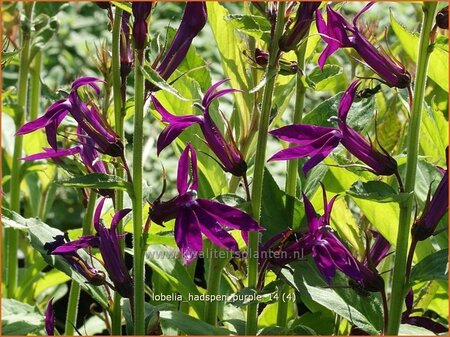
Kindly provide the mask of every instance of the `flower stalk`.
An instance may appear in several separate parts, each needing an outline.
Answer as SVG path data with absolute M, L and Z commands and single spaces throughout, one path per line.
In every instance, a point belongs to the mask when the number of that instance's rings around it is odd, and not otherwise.
M 276 20 L 275 27 L 269 48 L 269 61 L 266 70 L 266 74 L 267 82 L 264 88 L 259 124 L 258 133 L 252 189 L 252 202 L 253 217 L 259 222 L 261 215 L 261 208 L 262 198 L 264 169 L 266 158 L 266 151 L 267 139 L 270 117 L 272 106 L 272 97 L 274 92 L 276 77 L 279 67 L 278 61 L 279 59 L 279 49 L 278 42 L 283 32 L 284 24 L 284 15 L 286 6 L 286 2 L 278 2 L 278 14 Z M 256 289 L 258 277 L 258 256 L 259 236 L 257 232 L 251 232 L 248 238 L 248 287 L 252 289 Z M 248 304 L 247 313 L 246 335 L 256 335 L 258 326 L 258 320 L 257 303 Z
M 303 83 L 302 77 L 302 73 L 298 72 L 296 76 L 296 95 L 293 120 L 293 124 L 302 124 L 305 95 L 306 88 Z M 296 197 L 298 169 L 299 159 L 295 159 L 288 161 L 287 165 L 286 188 L 286 193 L 291 196 Z M 287 323 L 288 306 L 289 302 L 282 299 L 288 298 L 282 295 L 289 293 L 289 286 L 285 285 L 280 289 L 278 302 L 277 321 L 277 325 L 280 326 L 285 327 Z M 309 28 L 305 35 L 307 37 L 296 53 L 298 66 L 302 71 L 305 67 L 305 57 L 307 45 L 307 38 L 309 34 Z M 293 203 L 288 203 L 288 210 L 293 217 Z M 291 143 L 290 146 L 294 146 Z
M 30 70 L 29 59 L 30 55 L 31 35 L 31 24 L 34 2 L 23 3 L 26 23 L 22 27 L 22 49 L 20 53 L 19 79 L 18 82 L 18 105 L 22 110 L 17 112 L 15 121 L 17 131 L 24 123 L 26 118 L 26 113 L 28 86 L 28 77 Z M 19 237 L 19 232 L 11 228 L 5 230 L 6 235 L 5 240 L 7 248 L 7 286 L 6 296 L 9 298 L 13 297 L 17 287 L 18 277 L 18 268 L 17 253 Z M 20 213 L 20 208 L 21 162 L 19 158 L 22 156 L 23 142 L 23 137 L 15 137 L 14 142 L 14 147 L 12 159 L 10 187 L 10 204 L 11 210 Z
M 74 335 L 78 312 L 78 306 L 80 294 L 80 285 L 76 281 L 72 280 L 69 295 L 65 325 L 65 330 L 64 335 L 68 336 L 72 336 Z M 85 215 L 83 220 L 82 231 L 82 235 L 87 235 L 91 234 L 91 230 L 93 221 L 93 216 L 95 208 L 96 198 L 96 193 L 91 190 L 89 197 Z
M 411 114 L 411 118 L 408 129 L 407 144 L 407 157 L 405 187 L 405 192 L 410 193 L 414 191 L 418 156 L 419 135 L 427 73 L 429 59 L 431 51 L 429 43 L 430 39 L 430 33 L 432 28 L 437 6 L 436 2 L 423 2 L 423 9 L 424 15 L 420 37 L 414 91 L 413 104 Z M 398 334 L 401 318 L 404 297 L 406 293 L 405 276 L 408 248 L 408 242 L 411 220 L 411 216 L 413 204 L 413 197 L 409 198 L 400 205 L 400 212 L 398 233 L 396 247 L 395 261 L 393 273 L 392 286 L 387 334 L 392 335 Z
M 143 175 L 142 153 L 143 149 L 143 130 L 144 90 L 144 77 L 141 68 L 143 64 L 143 50 L 136 51 L 135 64 L 135 107 L 134 126 L 133 149 L 133 182 L 134 194 L 132 199 L 133 209 L 133 250 L 134 254 L 133 267 L 134 291 L 134 335 L 145 335 L 144 302 L 145 297 L 144 272 L 144 247 L 142 231 L 143 223 L 143 191 L 142 187 Z
M 112 37 L 112 69 L 113 91 L 114 116 L 115 118 L 114 128 L 118 136 L 122 139 L 124 138 L 123 124 L 124 118 L 122 111 L 123 104 L 122 99 L 122 93 L 120 53 L 120 39 L 122 15 L 122 9 L 115 7 Z M 114 294 L 114 298 L 112 310 L 112 315 L 111 319 L 112 323 L 112 335 L 121 335 L 121 323 L 122 319 L 120 301 L 121 297 L 117 290 Z M 117 190 L 115 193 L 115 207 L 117 211 L 123 208 L 123 191 Z M 119 164 L 116 171 L 116 175 L 120 177 L 124 177 L 124 170 Z M 119 235 L 122 233 L 122 222 L 120 222 L 117 227 Z M 123 242 L 120 242 L 122 253 L 124 248 Z

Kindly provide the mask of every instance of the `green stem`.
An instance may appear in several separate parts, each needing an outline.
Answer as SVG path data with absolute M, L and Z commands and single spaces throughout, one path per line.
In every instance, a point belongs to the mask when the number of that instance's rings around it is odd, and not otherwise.
M 284 19 L 286 4 L 285 2 L 278 2 L 278 13 L 273 36 L 272 35 L 269 50 L 269 61 L 266 70 L 266 75 L 267 81 L 264 88 L 258 132 L 257 145 L 255 157 L 255 164 L 252 188 L 252 209 L 254 218 L 260 222 L 263 185 L 264 168 L 266 159 L 266 151 L 269 123 L 272 106 L 272 98 L 275 86 L 276 78 L 279 69 L 278 58 L 279 51 L 278 42 L 284 27 Z M 259 236 L 258 232 L 250 232 L 248 240 L 248 287 L 252 289 L 256 288 L 258 277 L 258 254 Z M 257 331 L 258 323 L 257 303 L 248 304 L 247 313 L 246 335 L 256 335 Z
M 301 71 L 296 76 L 296 96 L 293 120 L 293 124 L 300 124 L 302 121 L 305 96 L 305 86 L 304 86 Z M 285 327 L 287 323 L 287 318 L 289 302 L 285 300 L 290 290 L 289 286 L 285 285 L 279 289 L 279 293 L 277 317 L 277 325 L 280 326 Z M 287 164 L 286 189 L 286 194 L 296 197 L 298 168 L 299 163 L 298 160 L 290 160 Z M 297 63 L 300 70 L 304 72 L 305 64 L 305 57 L 307 45 L 307 39 L 297 51 Z M 287 209 L 293 220 L 294 208 L 293 199 L 290 199 Z M 294 144 L 290 144 L 290 146 L 294 146 Z M 294 227 L 297 224 L 293 224 Z
M 73 336 L 75 331 L 74 330 L 74 326 L 76 325 L 78 310 L 78 305 L 80 294 L 80 285 L 76 281 L 72 280 L 69 295 L 65 325 L 65 336 Z M 87 235 L 91 234 L 91 230 L 93 222 L 93 216 L 95 208 L 96 198 L 96 193 L 91 190 L 88 200 L 86 211 L 83 222 L 82 229 L 82 234 Z
M 423 7 L 424 13 L 419 45 L 418 56 L 414 89 L 414 96 L 411 114 L 411 120 L 408 128 L 407 145 L 407 157 L 405 187 L 405 192 L 408 193 L 414 192 L 418 155 L 419 135 L 428 65 L 430 53 L 429 45 L 430 33 L 434 20 L 437 4 L 436 2 L 424 2 Z M 400 205 L 399 226 L 396 247 L 396 251 L 392 282 L 388 328 L 386 333 L 389 335 L 398 335 L 405 293 L 405 277 L 407 258 L 408 242 L 413 204 L 414 198 L 410 197 Z
M 207 283 L 207 295 L 219 295 L 220 291 L 220 284 L 222 276 L 222 271 L 225 266 L 228 262 L 231 257 L 226 250 L 216 246 L 209 241 L 209 245 L 205 245 L 206 251 L 206 255 L 208 262 L 208 272 L 206 281 Z M 217 322 L 218 312 L 218 307 L 219 301 L 215 300 L 213 301 L 207 301 L 205 304 L 205 310 L 204 321 L 216 327 Z
M 135 110 L 134 123 L 133 146 L 133 185 L 134 189 L 133 202 L 133 248 L 134 256 L 133 265 L 134 287 L 134 335 L 145 335 L 144 306 L 145 300 L 144 291 L 144 270 L 142 230 L 143 223 L 142 219 L 143 199 L 142 183 L 143 179 L 142 153 L 143 147 L 143 121 L 144 99 L 144 77 L 140 67 L 143 65 L 143 51 L 138 51 L 135 58 Z
M 42 50 L 35 55 L 33 62 L 33 65 L 31 69 L 30 86 L 30 117 L 29 115 L 30 120 L 33 120 L 39 117 L 39 109 L 40 105 L 39 104 L 41 96 L 41 84 L 40 77 L 42 65 Z
M 31 37 L 31 24 L 34 2 L 23 3 L 26 23 L 22 27 L 22 49 L 20 55 L 20 61 L 18 87 L 18 105 L 22 109 L 17 111 L 17 115 L 15 121 L 16 130 L 22 126 L 25 122 L 27 103 L 29 64 Z M 19 232 L 13 229 L 5 229 L 5 239 L 7 247 L 7 290 L 6 295 L 9 299 L 14 296 L 18 281 L 18 268 L 17 253 L 19 237 Z M 19 158 L 22 158 L 23 136 L 16 136 L 14 140 L 14 147 L 12 159 L 10 187 L 10 204 L 11 210 L 20 213 L 21 162 Z
M 197 262 L 197 260 L 196 258 L 193 262 L 186 267 L 188 273 L 191 280 L 193 280 L 194 279 Z M 186 300 L 188 299 L 184 299 L 184 300 L 180 305 L 180 312 L 187 314 L 189 314 L 190 306 L 188 301 Z
M 123 121 L 122 106 L 123 106 L 121 90 L 120 59 L 120 43 L 121 25 L 122 9 L 116 7 L 115 10 L 112 37 L 112 69 L 113 91 L 114 114 L 115 118 L 115 131 L 122 140 L 124 138 L 123 131 Z M 118 292 L 114 292 L 114 297 L 112 311 L 112 335 L 122 335 L 122 316 L 120 303 L 121 297 Z M 119 190 L 115 190 L 115 207 L 117 211 L 123 208 L 123 191 Z M 116 175 L 120 177 L 124 177 L 124 170 L 119 162 L 116 172 Z M 122 222 L 120 222 L 117 227 L 119 235 L 123 231 Z M 120 243 L 122 252 L 123 253 L 124 246 L 123 239 Z

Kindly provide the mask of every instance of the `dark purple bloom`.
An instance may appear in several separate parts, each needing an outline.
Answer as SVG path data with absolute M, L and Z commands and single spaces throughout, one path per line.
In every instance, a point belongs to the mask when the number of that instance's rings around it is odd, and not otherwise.
M 279 43 L 280 50 L 287 52 L 287 51 L 294 50 L 298 47 L 299 43 L 304 39 L 309 30 L 311 24 L 313 20 L 314 13 L 320 6 L 321 2 L 309 1 L 307 2 L 300 2 L 296 15 L 295 20 L 291 24 L 286 30 L 280 40 Z
M 58 253 L 57 249 L 66 245 L 74 245 L 79 244 L 75 241 L 70 241 L 67 235 L 58 235 L 53 238 L 56 241 L 45 243 L 44 248 L 47 252 L 48 255 L 59 255 L 63 257 L 71 266 L 75 270 L 84 277 L 85 277 L 88 282 L 94 285 L 101 285 L 105 283 L 105 275 L 102 271 L 98 270 L 90 265 L 85 261 L 81 257 L 76 251 L 76 250 Z M 90 243 L 89 239 L 85 239 Z
M 199 1 L 201 2 L 187 2 L 180 25 L 173 40 L 168 50 L 160 64 L 156 70 L 163 79 L 168 79 L 185 57 L 191 44 L 193 39 L 198 35 L 205 25 L 207 20 L 207 11 L 205 2 Z
M 57 128 L 65 117 L 70 113 L 77 122 L 79 127 L 90 137 L 95 144 L 95 148 L 100 152 L 115 157 L 122 157 L 124 148 L 120 139 L 107 122 L 99 111 L 96 105 L 91 103 L 87 104 L 83 102 L 78 94 L 78 88 L 85 86 L 89 86 L 95 90 L 98 97 L 100 94 L 100 89 L 96 83 L 103 81 L 94 77 L 82 77 L 73 82 L 70 94 L 67 99 L 59 100 L 50 106 L 46 113 L 42 116 L 24 125 L 17 131 L 16 135 L 22 135 L 30 133 L 41 128 L 45 128 L 47 139 L 51 147 L 57 151 Z
M 448 19 L 448 6 L 446 6 L 437 13 L 436 18 L 436 24 L 439 28 L 448 30 L 449 26 Z
M 90 247 L 95 247 L 99 249 L 103 259 L 103 263 L 114 286 L 114 289 L 123 297 L 130 298 L 133 294 L 133 281 L 126 267 L 123 256 L 120 249 L 119 240 L 121 237 L 117 231 L 117 226 L 121 219 L 129 213 L 132 209 L 124 209 L 116 212 L 112 220 L 110 228 L 106 228 L 101 221 L 100 217 L 103 206 L 106 199 L 103 198 L 97 207 L 94 216 L 94 226 L 97 232 L 97 236 L 90 235 L 81 237 L 80 239 L 67 243 L 56 248 L 52 254 L 73 254 L 79 249 Z
M 224 227 L 240 230 L 246 232 L 263 230 L 253 218 L 240 210 L 215 201 L 197 198 L 198 180 L 196 151 L 189 143 L 180 157 L 178 168 L 177 187 L 179 195 L 166 202 L 162 202 L 158 199 L 150 207 L 149 216 L 152 221 L 161 225 L 168 220 L 175 219 L 174 233 L 176 242 L 186 263 L 189 264 L 202 251 L 202 233 L 206 236 L 216 245 L 232 251 L 238 251 L 238 246 L 235 240 Z M 189 177 L 189 168 L 193 174 L 190 181 Z
M 236 176 L 244 176 L 246 173 L 247 165 L 232 138 L 227 142 L 210 116 L 209 109 L 210 104 L 216 99 L 226 94 L 239 91 L 235 89 L 224 89 L 216 92 L 216 88 L 228 80 L 222 80 L 211 87 L 206 93 L 202 101 L 203 116 L 197 116 L 192 115 L 186 116 L 175 116 L 168 112 L 154 96 L 151 97 L 155 109 L 161 114 L 163 122 L 169 123 L 160 135 L 157 142 L 157 148 L 158 154 L 176 138 L 180 135 L 183 130 L 195 123 L 199 125 L 205 138 L 206 142 L 212 151 L 213 151 L 220 161 L 224 170 L 231 173 Z
M 353 20 L 353 24 L 348 22 L 343 16 L 335 11 L 329 6 L 327 6 L 327 24 L 324 20 L 320 10 L 316 10 L 317 16 L 317 28 L 323 39 L 328 44 L 319 58 L 319 65 L 322 69 L 327 58 L 340 48 L 353 48 L 373 71 L 379 75 L 384 83 L 392 87 L 405 88 L 409 86 L 411 79 L 410 74 L 405 70 L 403 66 L 394 61 L 383 52 L 375 48 L 357 28 L 357 21 L 359 17 L 373 5 L 373 3 L 369 3 L 357 14 Z
M 431 200 L 428 199 L 426 203 L 425 208 L 420 217 L 414 223 L 411 232 L 414 239 L 418 241 L 422 241 L 432 236 L 440 220 L 448 211 L 448 201 L 449 203 L 448 194 L 448 170 L 442 170 L 444 174 Z
M 409 290 L 405 298 L 406 309 L 403 313 L 401 322 L 404 324 L 408 324 L 424 328 L 436 334 L 442 334 L 448 332 L 448 328 L 439 323 L 434 321 L 430 318 L 423 316 L 410 316 L 413 312 L 414 306 L 413 308 L 414 296 L 413 289 L 409 289 Z
M 121 25 L 120 48 L 120 72 L 121 76 L 122 84 L 126 81 L 126 77 L 128 76 L 131 71 L 133 64 L 133 53 L 131 49 L 130 42 L 130 28 L 129 24 L 130 18 L 130 13 L 123 11 L 121 19 Z
M 148 26 L 147 20 L 152 8 L 153 3 L 149 1 L 143 2 L 132 2 L 132 11 L 134 18 L 134 22 L 132 32 L 136 50 L 144 50 L 145 46 L 147 40 Z
M 348 112 L 354 99 L 359 82 L 358 80 L 353 82 L 343 95 L 338 105 L 339 128 L 316 126 L 302 124 L 286 126 L 270 132 L 273 135 L 283 140 L 297 144 L 298 146 L 291 147 L 280 151 L 270 158 L 269 161 L 276 160 L 289 160 L 299 158 L 310 157 L 303 167 L 303 171 L 305 174 L 319 163 L 331 153 L 340 143 L 353 155 L 367 165 L 374 174 L 381 175 L 389 175 L 396 174 L 397 170 L 397 162 L 386 152 L 382 153 L 377 150 L 359 134 L 355 130 L 348 126 L 346 121 Z
M 47 333 L 48 336 L 54 336 L 55 324 L 55 313 L 53 309 L 53 298 L 48 302 L 47 307 L 45 313 L 45 329 Z

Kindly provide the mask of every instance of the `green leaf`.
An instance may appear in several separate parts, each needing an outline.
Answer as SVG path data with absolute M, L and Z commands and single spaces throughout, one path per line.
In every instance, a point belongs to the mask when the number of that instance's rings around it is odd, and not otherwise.
M 448 280 L 448 249 L 442 249 L 426 257 L 413 267 L 410 278 L 410 282 L 414 283 L 435 280 Z
M 352 324 L 357 326 L 370 334 L 379 334 L 383 325 L 381 300 L 372 293 L 368 293 L 367 296 L 362 296 L 356 293 L 353 289 L 345 288 L 330 288 L 318 272 L 311 259 L 293 264 L 295 285 L 294 285 L 299 292 L 303 299 L 309 298 L 346 319 Z M 333 284 L 341 285 L 346 281 L 346 277 L 341 277 L 339 273 L 333 280 Z
M 208 22 L 213 33 L 221 60 L 223 70 L 227 78 L 230 78 L 230 87 L 242 89 L 243 93 L 235 96 L 236 102 L 236 106 L 239 111 L 238 115 L 240 126 L 236 129 L 245 130 L 249 130 L 251 115 L 253 108 L 253 96 L 247 92 L 257 83 L 253 83 L 247 72 L 248 68 L 248 61 L 245 57 L 242 52 L 246 47 L 242 39 L 235 30 L 233 23 L 224 19 L 230 15 L 227 9 L 217 2 L 207 2 L 208 18 Z
M 152 267 L 153 271 L 157 273 L 170 284 L 175 291 L 180 293 L 186 301 L 191 296 L 200 295 L 200 293 L 186 269 L 177 258 L 179 252 L 177 248 L 173 248 L 160 245 L 152 245 L 146 250 L 145 262 Z M 190 301 L 190 304 L 199 317 L 203 317 L 204 309 L 204 303 L 197 301 Z
M 45 243 L 54 241 L 54 237 L 58 235 L 65 235 L 62 231 L 51 227 L 37 219 L 31 218 L 26 219 L 14 212 L 2 208 L 2 221 L 4 221 L 4 217 L 8 218 L 11 226 L 11 222 L 18 222 L 14 227 L 27 227 L 27 237 L 30 242 L 32 247 L 39 252 L 47 263 L 52 266 L 65 273 L 80 285 L 81 288 L 87 292 L 104 308 L 108 307 L 108 301 L 104 287 L 97 287 L 87 283 L 85 278 L 72 269 L 62 256 L 48 255 L 46 250 L 44 248 Z M 79 249 L 78 253 L 83 260 L 90 261 L 90 256 L 85 252 Z M 103 270 L 102 266 L 97 260 L 92 260 L 93 267 L 99 270 Z
M 63 181 L 59 181 L 59 184 L 65 187 L 84 188 L 107 189 L 111 189 L 127 191 L 132 191 L 132 186 L 130 183 L 119 177 L 102 173 L 94 173 L 79 177 L 77 177 Z
M 408 324 L 401 324 L 399 330 L 399 335 L 408 336 L 432 336 L 436 334 L 422 327 L 417 326 Z
M 160 318 L 161 322 L 165 322 L 173 326 L 188 335 L 229 335 L 232 333 L 230 331 L 224 328 L 218 327 L 213 326 L 200 320 L 178 311 L 160 311 Z
M 134 324 L 133 321 L 130 303 L 129 299 L 124 299 L 123 304 L 123 310 L 126 323 L 126 327 L 127 335 L 133 335 Z M 157 308 L 149 303 L 145 302 L 144 305 L 144 311 L 145 326 L 148 327 L 151 322 L 155 320 L 158 316 L 158 312 Z
M 359 180 L 353 184 L 347 192 L 347 194 L 353 197 L 361 199 L 366 199 L 383 203 L 395 202 L 400 203 L 408 199 L 411 195 L 407 193 L 398 193 L 389 185 L 381 181 L 373 181 L 363 182 Z
M 268 42 L 270 38 L 270 34 L 271 26 L 267 19 L 261 16 L 236 14 L 232 14 L 225 17 L 225 20 L 231 23 L 233 27 L 242 32 L 257 39 Z
M 170 93 L 174 95 L 178 98 L 184 101 L 185 101 L 189 100 L 183 96 L 171 85 L 164 80 L 155 70 L 148 66 L 143 67 L 141 66 L 140 68 L 145 78 L 154 85 L 160 89 Z
M 31 333 L 36 332 L 44 327 L 44 316 L 34 307 L 28 304 L 17 301 L 18 300 L 2 298 L 2 335 L 7 335 L 24 336 Z
M 448 64 L 448 52 L 440 48 L 433 48 L 429 61 L 428 76 L 443 89 L 448 92 L 448 76 L 443 75 L 449 73 Z M 391 26 L 394 32 L 397 36 L 404 49 L 414 62 L 416 62 L 418 56 L 417 54 L 419 42 L 419 37 L 411 33 L 407 30 L 399 23 L 391 12 L 390 16 Z
M 263 242 L 267 241 L 268 239 L 289 227 L 299 227 L 304 216 L 304 209 L 301 203 L 298 199 L 288 195 L 280 189 L 268 169 L 265 169 L 263 183 L 261 215 L 261 224 L 266 230 L 262 232 L 262 238 Z
M 319 67 L 315 67 L 313 71 L 306 77 L 306 81 L 311 88 L 320 91 L 324 91 L 334 89 L 339 81 L 345 80 L 342 75 L 342 67 L 336 65 L 332 65 L 326 64 L 322 71 Z
M 129 2 L 119 1 L 112 1 L 111 4 L 123 10 L 124 11 L 129 13 L 132 14 L 132 8 Z
M 422 120 L 420 132 L 420 145 L 421 153 L 426 156 L 429 156 L 428 161 L 434 164 L 437 164 L 441 166 L 445 166 L 445 152 L 448 145 L 448 123 L 442 111 L 440 111 L 425 104 L 424 110 L 422 114 Z

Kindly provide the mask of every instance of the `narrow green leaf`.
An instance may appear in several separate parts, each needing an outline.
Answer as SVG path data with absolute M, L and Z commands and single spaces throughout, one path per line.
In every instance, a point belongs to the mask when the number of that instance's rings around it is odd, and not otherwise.
M 121 190 L 128 191 L 132 191 L 132 185 L 126 181 L 119 177 L 111 175 L 100 173 L 94 173 L 79 177 L 77 177 L 64 181 L 60 181 L 59 184 L 66 187 L 83 188 L 109 189 Z
M 169 324 L 173 326 L 188 335 L 229 335 L 232 333 L 230 331 L 224 328 L 218 327 L 213 326 L 200 320 L 178 311 L 160 311 L 160 320 Z
M 347 192 L 347 194 L 353 197 L 361 199 L 366 199 L 383 203 L 395 202 L 400 203 L 408 199 L 412 195 L 407 193 L 398 193 L 389 185 L 381 181 L 373 181 L 363 182 L 359 180 L 353 184 Z
M 410 282 L 414 283 L 435 280 L 448 280 L 448 249 L 442 249 L 426 257 L 413 267 L 410 278 Z
M 188 99 L 183 96 L 172 86 L 163 79 L 155 70 L 148 66 L 142 67 L 141 65 L 141 70 L 143 74 L 146 79 L 157 87 L 176 96 L 178 98 L 184 101 L 188 101 Z

